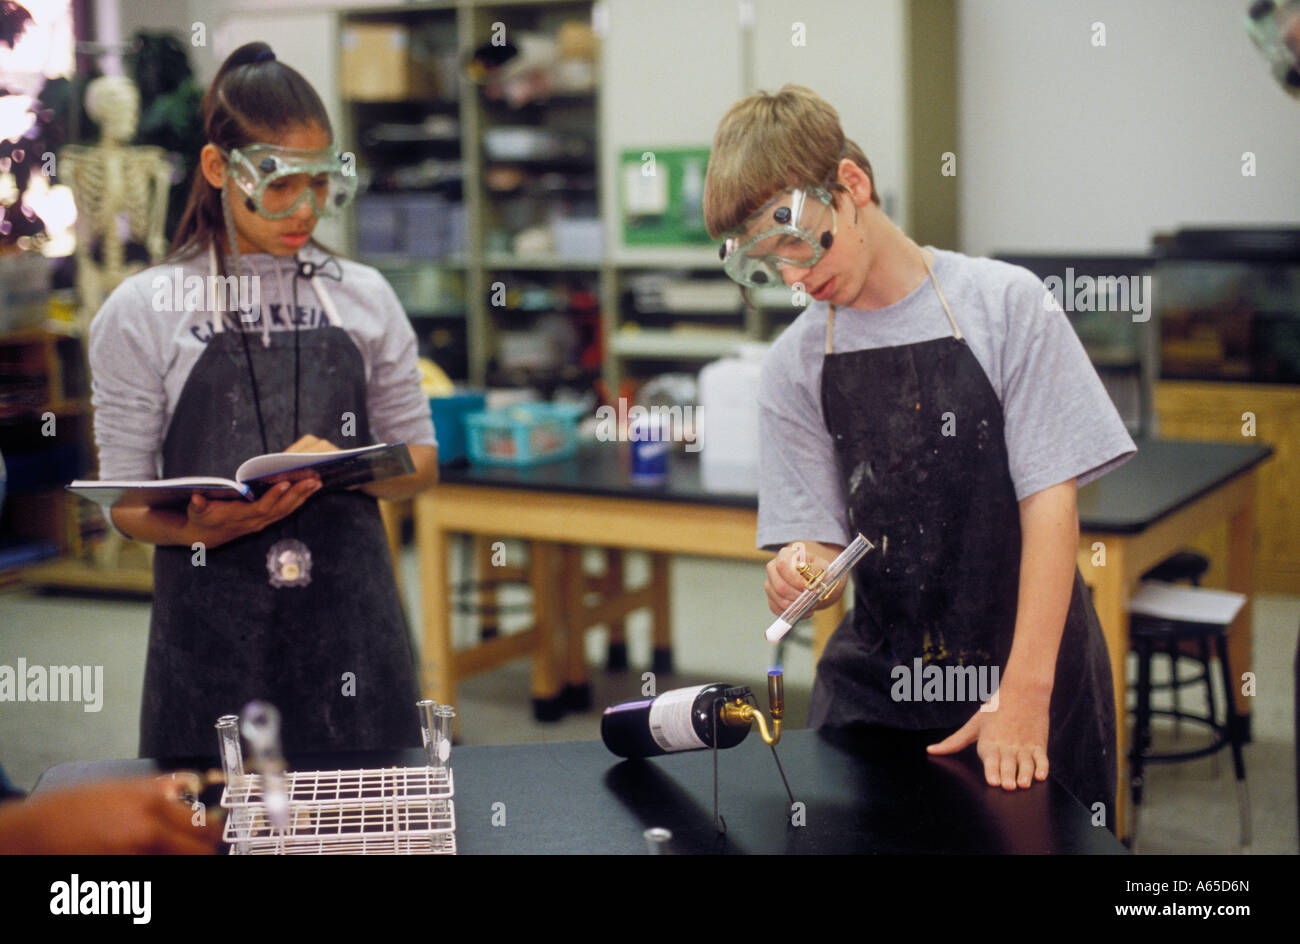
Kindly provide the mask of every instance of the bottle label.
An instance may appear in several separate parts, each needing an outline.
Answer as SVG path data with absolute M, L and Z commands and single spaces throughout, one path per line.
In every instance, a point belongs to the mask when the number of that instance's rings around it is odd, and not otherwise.
M 709 686 L 705 685 L 668 691 L 657 697 L 651 705 L 649 719 L 651 735 L 658 746 L 668 752 L 702 748 L 708 745 L 696 734 L 692 722 L 692 710 L 696 697 Z

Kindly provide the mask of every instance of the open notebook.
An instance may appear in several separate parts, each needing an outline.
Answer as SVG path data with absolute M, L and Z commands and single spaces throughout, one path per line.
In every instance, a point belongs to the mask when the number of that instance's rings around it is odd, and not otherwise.
M 319 478 L 326 489 L 338 489 L 413 473 L 415 468 L 405 443 L 369 445 L 355 449 L 316 453 L 303 452 L 266 454 L 250 458 L 239 466 L 233 479 L 204 476 L 193 476 L 156 480 L 75 480 L 67 486 L 69 490 L 108 509 L 122 507 L 183 508 L 196 492 L 208 498 L 255 500 L 280 481 L 294 481 L 311 477 Z

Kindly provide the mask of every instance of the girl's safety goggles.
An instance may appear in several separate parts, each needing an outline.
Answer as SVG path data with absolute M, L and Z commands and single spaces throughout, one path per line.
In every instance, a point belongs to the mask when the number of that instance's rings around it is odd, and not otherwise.
M 268 219 L 280 219 L 289 216 L 305 201 L 310 201 L 316 216 L 329 217 L 337 214 L 355 197 L 357 182 L 354 168 L 342 155 L 329 149 L 303 150 L 264 144 L 255 144 L 222 153 L 227 161 L 227 177 L 244 197 L 247 208 Z
M 724 270 L 735 282 L 748 287 L 762 287 L 783 284 L 782 265 L 807 268 L 816 264 L 832 244 L 837 229 L 833 195 L 822 187 L 793 187 L 779 192 L 743 223 L 724 238 L 720 251 Z

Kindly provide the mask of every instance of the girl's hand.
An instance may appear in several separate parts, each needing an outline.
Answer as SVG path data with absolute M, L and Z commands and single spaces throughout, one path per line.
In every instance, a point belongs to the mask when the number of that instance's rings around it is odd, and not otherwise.
M 251 503 L 239 500 L 210 500 L 197 493 L 192 494 L 187 510 L 190 543 L 201 542 L 208 548 L 216 547 L 247 534 L 256 532 L 296 511 L 321 485 L 319 478 L 309 478 L 296 483 L 282 482 L 275 485 L 256 501 Z
M 781 614 L 807 589 L 807 583 L 797 568 L 806 563 L 816 570 L 825 570 L 837 552 L 826 558 L 821 552 L 827 550 L 820 545 L 809 542 L 795 542 L 782 548 L 766 566 L 765 591 L 768 597 L 770 610 L 777 615 Z M 842 579 L 833 592 L 818 605 L 818 609 L 828 606 L 839 598 L 847 581 Z
M 1050 689 L 1045 692 L 1014 691 L 1004 683 L 989 701 L 983 705 L 965 725 L 940 743 L 931 745 L 926 750 L 932 754 L 952 754 L 978 740 L 977 754 L 983 762 L 986 780 L 990 786 L 1000 786 L 1007 790 L 1030 788 L 1033 782 L 1045 780 L 1048 774 L 1047 748 L 1049 728 Z

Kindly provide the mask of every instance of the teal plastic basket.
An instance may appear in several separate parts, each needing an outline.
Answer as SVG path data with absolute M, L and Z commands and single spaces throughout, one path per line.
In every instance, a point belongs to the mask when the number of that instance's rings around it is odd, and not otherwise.
M 466 418 L 469 457 L 472 463 L 487 465 L 528 466 L 571 457 L 577 450 L 577 423 L 583 412 L 581 406 L 541 403 L 524 403 L 502 409 L 469 414 Z

